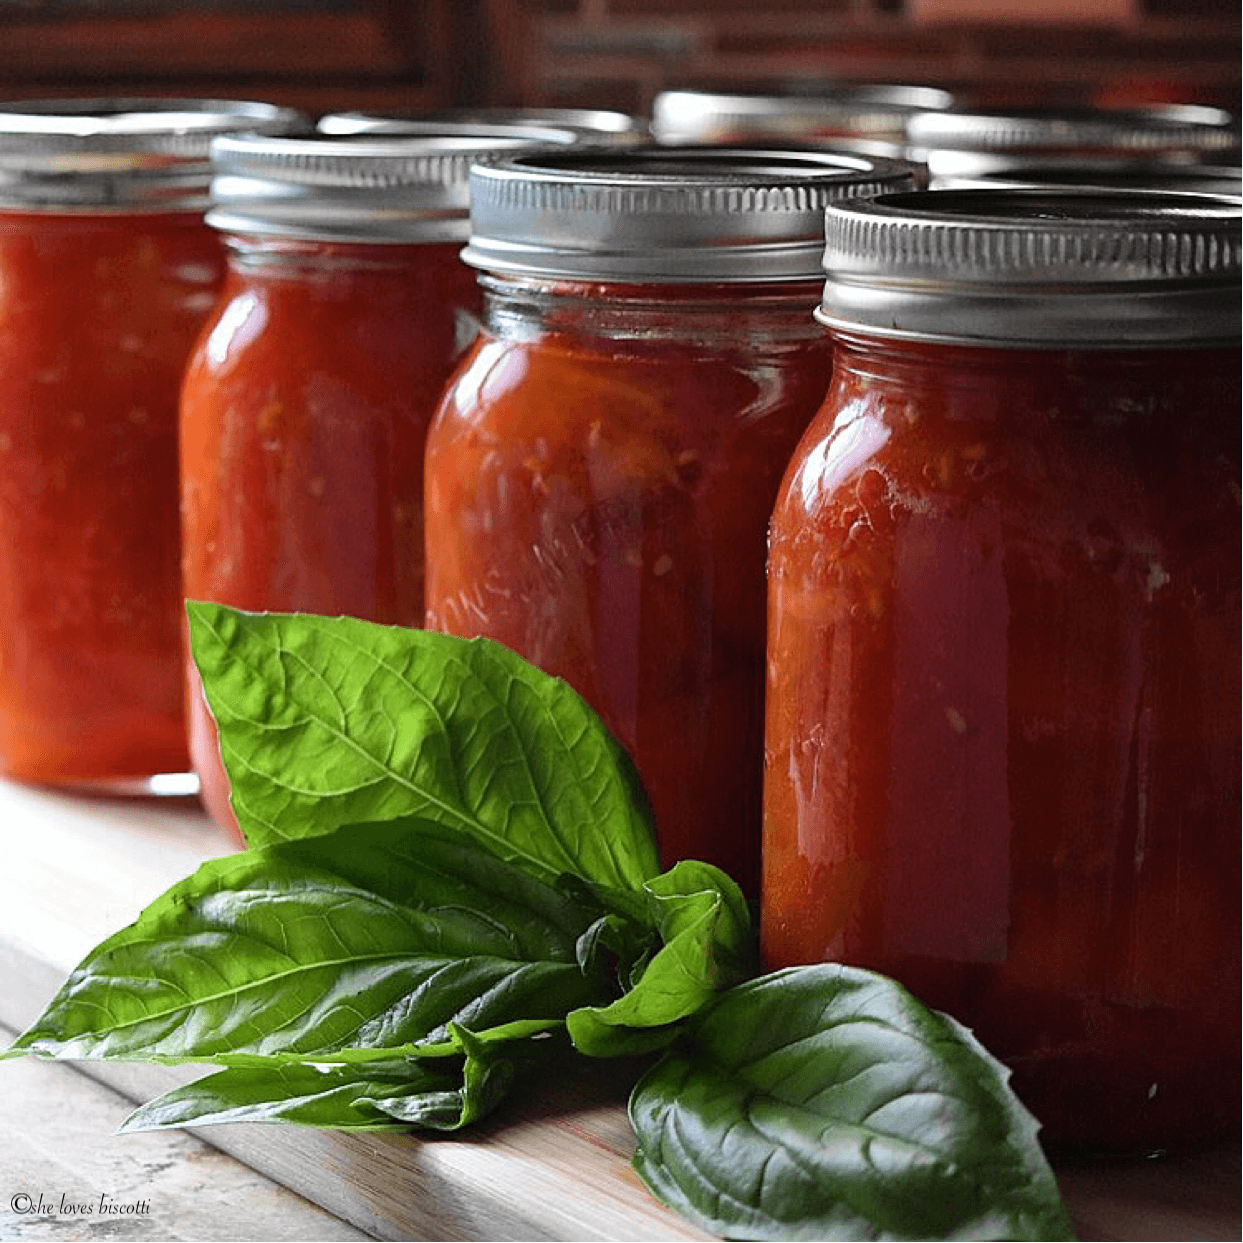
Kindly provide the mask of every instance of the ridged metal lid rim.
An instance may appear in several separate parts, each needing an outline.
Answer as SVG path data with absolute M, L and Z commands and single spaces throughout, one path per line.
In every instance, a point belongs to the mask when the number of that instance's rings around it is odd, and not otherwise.
M 1241 335 L 1238 312 L 1207 317 L 1203 291 L 1160 291 L 1151 299 L 1129 290 L 1130 313 L 1122 317 L 1110 308 L 1108 329 L 1086 330 L 1082 294 L 1066 295 L 1050 290 L 1040 325 L 1022 331 L 1000 332 L 997 325 L 1021 323 L 1031 310 L 1026 299 L 1001 297 L 975 299 L 970 316 L 955 313 L 936 294 L 891 293 L 872 301 L 869 289 L 850 292 L 839 286 L 834 295 L 835 314 L 822 304 L 812 311 L 816 321 L 843 335 L 858 334 L 895 342 L 1039 350 L 1104 350 L 1178 348 L 1238 348 Z M 1232 290 L 1223 287 L 1221 296 L 1229 300 Z
M 907 134 L 914 154 L 930 160 L 937 151 L 1000 153 L 1028 150 L 1051 152 L 1089 147 L 1139 154 L 1178 149 L 1193 152 L 1220 153 L 1238 149 L 1240 138 L 1238 126 L 1229 124 L 1223 112 L 1220 124 L 1208 121 L 1217 110 L 1179 112 L 1175 110 L 1056 110 L 1009 113 L 1005 112 L 964 112 L 947 109 L 926 111 L 908 119 Z
M 284 132 L 309 126 L 309 120 L 296 110 L 259 101 L 230 99 L 129 97 L 0 102 L 0 154 L 13 158 L 23 154 L 36 162 L 44 158 L 83 155 L 161 155 L 176 159 L 200 160 L 208 158 L 210 145 L 216 136 L 237 131 Z
M 818 317 L 827 323 L 900 338 L 1049 345 L 1106 345 L 1239 339 L 1240 204 L 1230 199 L 1206 196 L 1102 190 L 980 189 L 927 191 L 831 205 L 826 214 L 825 287 Z
M 483 133 L 476 127 L 450 127 L 444 131 L 413 137 L 370 134 L 269 137 L 254 135 L 223 136 L 211 145 L 216 174 L 211 184 L 212 206 L 207 222 L 220 230 L 332 241 L 403 242 L 465 241 L 468 235 L 469 177 L 471 166 L 544 145 L 572 146 L 577 137 L 569 131 L 511 127 Z
M 439 132 L 416 136 L 388 136 L 362 132 L 354 134 L 295 137 L 245 135 L 225 135 L 212 142 L 211 156 L 218 173 L 254 177 L 311 188 L 323 186 L 362 189 L 385 186 L 466 184 L 472 164 L 478 160 L 499 157 L 537 145 L 571 145 L 577 136 L 561 129 L 516 129 L 490 134 L 474 132 Z
M 310 120 L 296 110 L 259 101 L 197 98 L 190 99 L 130 97 L 0 102 L 0 207 L 33 212 L 117 213 L 199 212 L 205 208 L 211 171 L 210 144 L 218 135 L 237 131 L 283 133 L 309 129 Z
M 443 129 L 446 125 L 541 128 L 571 131 L 586 141 L 643 141 L 649 137 L 647 123 L 638 117 L 617 110 L 555 107 L 541 108 L 466 107 L 426 111 L 349 111 L 326 114 L 316 124 L 321 133 L 341 135 L 366 132 L 415 135 Z
M 816 279 L 823 245 L 823 210 L 828 201 L 845 194 L 868 194 L 915 185 L 916 170 L 902 162 L 812 150 L 708 147 L 648 147 L 626 149 L 588 148 L 516 158 L 474 168 L 471 175 L 471 239 L 462 256 L 466 262 L 490 271 L 599 279 L 639 278 L 656 281 Z
M 527 249 L 493 244 L 483 251 L 471 237 L 460 256 L 467 265 L 498 275 L 525 276 L 573 281 L 628 282 L 671 284 L 757 284 L 798 281 L 812 283 L 818 279 L 819 245 L 779 244 L 731 247 L 728 253 L 707 253 L 701 248 L 667 249 L 658 254 L 647 254 L 625 249 L 595 249 L 588 255 L 577 249 L 541 249 L 538 265 L 532 262 Z
M 1068 159 L 1039 159 L 1015 157 L 1011 159 L 1001 159 L 983 171 L 938 177 L 938 188 L 1058 187 L 1088 189 L 1144 189 L 1232 197 L 1243 196 L 1243 167 L 1205 162 L 1168 162 L 1139 158 L 1090 160 Z

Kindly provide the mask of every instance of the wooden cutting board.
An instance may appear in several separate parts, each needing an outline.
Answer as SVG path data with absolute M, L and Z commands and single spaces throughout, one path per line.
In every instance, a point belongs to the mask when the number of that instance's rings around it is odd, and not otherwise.
M 412 1134 L 346 1134 L 279 1125 L 225 1125 L 198 1129 L 202 1138 L 379 1239 L 688 1240 L 711 1238 L 651 1199 L 629 1165 L 634 1144 L 623 1106 L 635 1066 L 594 1062 L 531 1080 L 491 1119 L 462 1136 L 432 1139 Z M 204 860 L 233 848 L 190 799 L 96 799 L 0 783 L 0 1022 L 19 1030 L 34 1019 L 73 966 L 98 941 L 133 920 L 142 907 Z M 1225 1240 L 1243 1237 L 1240 1209 L 1240 1150 L 1236 1146 L 1173 1160 L 1057 1170 L 1065 1196 L 1082 1239 Z M 139 1102 L 203 1073 L 138 1064 L 80 1063 L 79 1068 Z M 125 1144 L 125 1136 L 99 1135 L 95 1143 Z M 0 1062 L 0 1111 L 7 1064 Z

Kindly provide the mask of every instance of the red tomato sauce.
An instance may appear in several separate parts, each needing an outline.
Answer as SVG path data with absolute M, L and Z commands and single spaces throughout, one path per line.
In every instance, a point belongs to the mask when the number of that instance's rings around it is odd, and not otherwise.
M 125 779 L 186 770 L 182 679 L 177 462 L 177 399 L 184 363 L 224 274 L 220 242 L 198 213 L 134 214 L 23 212 L 0 211 L 0 622 L 0 770 L 10 777 L 41 782 Z
M 1014 1085 L 1055 1143 L 1145 1147 L 1237 1131 L 1240 1022 L 1240 656 L 1239 372 L 1237 350 L 1086 352 L 885 345 L 842 339 L 830 395 L 791 463 L 772 522 L 762 948 L 768 967 L 834 959 L 881 970 L 965 1023 L 1014 1070 Z
M 465 332 L 472 331 L 480 297 L 474 274 L 457 259 L 458 244 L 370 245 L 273 240 L 234 242 L 224 293 L 190 360 L 181 397 L 183 566 L 185 595 L 247 609 L 343 614 L 389 624 L 421 625 L 423 615 L 423 444 L 425 432 Z M 213 724 L 191 667 L 190 724 L 192 756 L 204 802 L 218 823 L 237 831 Z
M 724 868 L 750 893 L 758 891 L 767 522 L 785 464 L 829 384 L 829 349 L 810 317 L 819 286 L 809 282 L 797 329 L 767 340 L 748 331 L 763 318 L 747 308 L 752 291 L 717 290 L 711 328 L 686 318 L 679 301 L 705 297 L 701 289 L 638 293 L 666 310 L 651 310 L 650 334 L 602 334 L 591 318 L 616 308 L 637 291 L 592 286 L 595 304 L 546 329 L 482 335 L 459 368 L 431 428 L 427 448 L 427 625 L 449 633 L 492 637 L 571 685 L 593 706 L 635 761 L 651 801 L 664 862 L 696 857 Z

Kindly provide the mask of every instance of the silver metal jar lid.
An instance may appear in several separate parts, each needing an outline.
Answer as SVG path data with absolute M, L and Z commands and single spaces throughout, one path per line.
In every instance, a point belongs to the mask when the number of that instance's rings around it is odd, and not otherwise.
M 1094 159 L 1147 157 L 1154 160 L 1211 161 L 1229 160 L 1239 151 L 1240 133 L 1237 120 L 1224 110 L 1199 106 L 1166 105 L 1131 109 L 1041 109 L 1017 112 L 999 111 L 961 112 L 946 109 L 911 116 L 907 126 L 912 156 L 926 162 L 934 183 L 1006 170 L 1018 158 L 1070 158 Z
M 211 171 L 210 144 L 217 135 L 234 132 L 290 133 L 310 129 L 310 120 L 296 110 L 254 101 L 213 99 L 144 98 L 89 98 L 0 102 L 0 207 L 66 211 L 201 210 L 206 206 Z
M 1107 348 L 1237 343 L 1240 337 L 1240 204 L 1229 199 L 1155 192 L 1015 189 L 927 190 L 830 205 L 826 214 L 825 287 L 817 318 L 831 327 L 891 338 L 996 346 Z
M 417 135 L 446 125 L 549 127 L 572 131 L 585 140 L 628 144 L 646 142 L 650 134 L 646 121 L 621 111 L 605 109 L 546 107 L 517 108 L 497 107 L 465 107 L 430 111 L 392 112 L 353 111 L 332 113 L 320 118 L 316 126 L 322 133 L 345 134 L 364 132 L 393 135 Z
M 969 185 L 996 188 L 1002 186 L 1020 187 L 1158 190 L 1232 197 L 1243 197 L 1243 166 L 1222 164 L 1162 162 L 1140 157 L 1136 159 L 1102 160 L 1013 160 L 1009 165 L 973 178 L 956 179 L 953 183 L 943 181 L 941 188 L 965 188 Z
M 471 170 L 471 236 L 463 260 L 489 272 L 574 279 L 631 280 L 647 283 L 781 281 L 815 279 L 821 274 L 824 206 L 840 198 L 914 187 L 917 171 L 902 162 L 812 150 L 750 148 L 648 146 L 618 149 L 596 147 L 529 154 Z
M 656 140 L 667 143 L 727 142 L 782 137 L 807 140 L 831 136 L 867 138 L 899 143 L 905 140 L 907 118 L 920 111 L 950 108 L 954 99 L 947 91 L 925 86 L 871 84 L 843 84 L 776 94 L 747 94 L 686 89 L 659 92 L 653 100 L 651 128 Z
M 331 241 L 391 243 L 464 241 L 469 234 L 469 174 L 471 165 L 537 147 L 574 144 L 577 135 L 565 130 L 513 126 L 445 125 L 423 135 L 403 137 L 367 133 L 281 137 L 242 135 L 220 137 L 211 145 L 216 174 L 211 184 L 212 207 L 207 216 L 208 224 L 229 232 Z

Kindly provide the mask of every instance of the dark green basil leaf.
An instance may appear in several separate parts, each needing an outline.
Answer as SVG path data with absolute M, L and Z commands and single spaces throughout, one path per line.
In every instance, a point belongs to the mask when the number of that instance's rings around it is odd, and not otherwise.
M 731 1239 L 1065 1239 L 1073 1236 L 1056 1184 L 1037 1142 L 1037 1125 L 1007 1087 L 1008 1073 L 959 1023 L 925 1008 L 897 984 L 868 972 L 827 964 L 775 973 L 735 987 L 690 1022 L 682 1042 L 645 1075 L 632 1093 L 630 1114 L 638 1139 L 635 1167 L 654 1194 L 710 1231 Z
M 653 929 L 611 912 L 597 919 L 580 938 L 577 948 L 577 958 L 585 973 L 592 974 L 600 970 L 606 970 L 620 979 L 629 979 L 631 970 L 649 955 L 655 936 Z
M 76 969 L 40 1018 L 13 1047 L 62 1057 L 246 1063 L 248 1055 L 311 1054 L 352 1047 L 373 1048 L 446 1041 L 450 1023 L 526 1036 L 534 1023 L 559 1021 L 570 1008 L 607 999 L 612 991 L 603 973 L 589 979 L 576 961 L 576 944 L 599 911 L 582 910 L 554 888 L 484 850 L 469 838 L 428 820 L 411 819 L 362 825 L 210 861 L 151 905 L 134 924 L 105 941 Z
M 436 1126 L 444 1119 L 456 1126 L 463 1115 L 460 1078 L 427 1064 L 396 1067 L 319 1069 L 313 1064 L 293 1063 L 263 1068 L 230 1067 L 169 1092 L 134 1111 L 119 1130 L 129 1132 L 236 1122 L 284 1122 L 346 1130 L 401 1130 L 418 1124 Z
M 341 618 L 296 614 L 247 614 L 204 602 L 187 604 L 193 653 L 217 724 L 239 823 L 251 846 L 320 833 L 345 823 L 416 814 L 468 832 L 493 851 L 551 882 L 568 871 L 609 889 L 632 890 L 660 871 L 648 807 L 632 763 L 585 702 L 566 683 L 545 674 L 499 644 Z
M 388 1051 L 376 1051 L 364 1062 L 356 1058 L 345 1064 L 304 1059 L 228 1068 L 168 1093 L 134 1111 L 120 1128 L 122 1133 L 230 1122 L 283 1122 L 345 1130 L 394 1130 L 413 1126 L 454 1131 L 489 1113 L 507 1092 L 516 1070 L 513 1060 L 497 1054 L 496 1045 L 476 1040 L 467 1030 L 450 1025 L 450 1044 L 457 1055 L 451 1069 L 444 1062 L 397 1058 Z
M 648 916 L 662 943 L 628 992 L 606 1007 L 583 1007 L 567 1016 L 567 1029 L 576 1048 L 588 1056 L 603 1057 L 643 1053 L 666 1045 L 676 1036 L 678 1022 L 702 1008 L 720 991 L 746 978 L 753 972 L 751 920 L 746 900 L 736 884 L 722 870 L 698 861 L 683 861 L 643 886 L 648 902 Z

